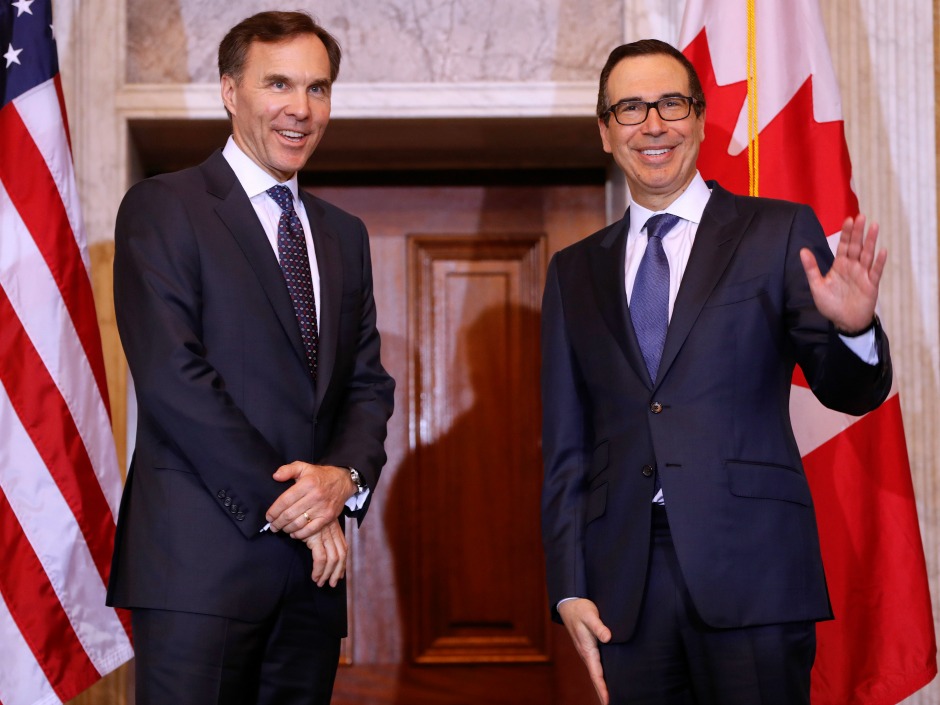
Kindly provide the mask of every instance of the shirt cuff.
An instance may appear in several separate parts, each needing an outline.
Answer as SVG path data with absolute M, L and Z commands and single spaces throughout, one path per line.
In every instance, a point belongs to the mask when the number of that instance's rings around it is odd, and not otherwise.
M 355 512 L 362 509 L 371 491 L 367 486 L 362 492 L 357 493 L 348 499 L 345 504 L 346 508 L 351 512 Z
M 864 362 L 873 366 L 879 364 L 879 359 L 876 341 L 875 329 L 873 328 L 858 336 L 849 337 L 839 334 L 839 337 L 846 346 L 858 357 Z

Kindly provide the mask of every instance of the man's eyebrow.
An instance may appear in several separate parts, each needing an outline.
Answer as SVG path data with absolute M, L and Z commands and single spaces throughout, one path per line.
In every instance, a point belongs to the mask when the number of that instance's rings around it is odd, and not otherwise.
M 264 82 L 267 84 L 279 83 L 292 84 L 293 82 L 288 76 L 277 73 L 272 73 L 264 76 Z M 309 83 L 308 88 L 314 87 L 329 90 L 333 82 L 328 78 L 322 78 Z
M 686 94 L 678 91 L 662 93 L 656 100 L 660 100 L 664 98 L 677 97 L 686 97 Z M 614 103 L 631 102 L 646 102 L 643 97 L 639 96 L 624 97 Z

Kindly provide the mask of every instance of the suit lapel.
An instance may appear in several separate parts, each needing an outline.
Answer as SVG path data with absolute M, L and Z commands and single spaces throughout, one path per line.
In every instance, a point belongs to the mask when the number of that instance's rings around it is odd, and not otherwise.
M 737 209 L 734 196 L 711 181 L 712 193 L 702 217 L 676 299 L 668 328 L 658 376 L 662 380 L 674 361 L 707 300 L 724 273 L 754 214 L 740 214 Z
M 322 208 L 313 197 L 301 191 L 301 196 L 311 228 L 320 280 L 320 298 L 317 302 L 320 317 L 318 350 L 317 397 L 318 407 L 324 396 L 337 359 L 337 346 L 339 338 L 339 320 L 342 300 L 343 282 L 343 266 L 338 235 L 326 222 Z
M 638 376 L 651 386 L 649 376 L 634 329 L 627 304 L 624 270 L 627 236 L 629 229 L 630 215 L 628 209 L 622 220 L 611 225 L 607 233 L 590 252 L 591 280 L 594 286 L 595 297 L 604 320 L 628 361 Z
M 219 150 L 200 166 L 206 178 L 208 194 L 220 199 L 215 210 L 238 244 L 254 272 L 294 350 L 306 368 L 306 355 L 297 320 L 277 258 L 269 242 L 247 195 L 241 187 L 234 173 Z

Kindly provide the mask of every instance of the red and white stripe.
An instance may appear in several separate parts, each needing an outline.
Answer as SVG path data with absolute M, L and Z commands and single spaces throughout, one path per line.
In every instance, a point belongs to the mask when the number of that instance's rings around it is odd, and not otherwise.
M 0 705 L 31 705 L 66 701 L 133 656 L 126 616 L 104 605 L 121 484 L 112 433 L 102 353 L 89 275 L 89 263 L 60 90 L 57 77 L 20 96 L 0 111 L 0 458 L 0 543 L 4 548 L 0 588 Z

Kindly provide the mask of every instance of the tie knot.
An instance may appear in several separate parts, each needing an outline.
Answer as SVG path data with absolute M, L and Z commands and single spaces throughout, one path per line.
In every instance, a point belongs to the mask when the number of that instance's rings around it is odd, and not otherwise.
M 662 213 L 650 217 L 646 222 L 645 226 L 648 237 L 653 237 L 662 238 L 677 224 L 680 219 L 678 216 L 667 213 Z
M 293 196 L 290 189 L 286 186 L 279 184 L 267 189 L 266 193 L 271 197 L 284 212 L 289 212 L 293 210 Z

